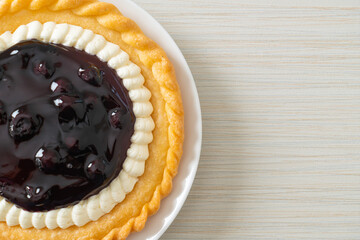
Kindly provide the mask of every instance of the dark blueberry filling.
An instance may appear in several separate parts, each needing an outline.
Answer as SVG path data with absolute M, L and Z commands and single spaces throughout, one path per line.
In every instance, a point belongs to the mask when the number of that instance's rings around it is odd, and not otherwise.
M 19 43 L 0 54 L 0 195 L 20 207 L 29 211 L 46 211 L 72 205 L 97 193 L 107 186 L 120 172 L 130 144 L 130 139 L 134 131 L 135 116 L 132 110 L 132 103 L 126 90 L 116 72 L 96 57 L 70 47 L 33 40 Z

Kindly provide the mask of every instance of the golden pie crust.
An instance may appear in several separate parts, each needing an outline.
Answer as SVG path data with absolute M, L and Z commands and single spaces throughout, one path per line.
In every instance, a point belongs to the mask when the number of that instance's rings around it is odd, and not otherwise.
M 21 25 L 37 20 L 43 23 L 50 21 L 81 26 L 103 36 L 109 41 L 118 45 L 121 49 L 129 54 L 130 60 L 140 67 L 145 80 L 145 86 L 152 92 L 151 102 L 154 108 L 152 116 L 155 123 L 155 128 L 153 132 L 154 140 L 149 146 L 149 157 L 146 162 L 145 171 L 131 192 L 127 194 L 125 200 L 117 205 L 112 211 L 94 222 L 90 222 L 82 227 L 73 226 L 66 229 L 60 229 L 50 230 L 45 228 L 40 230 L 33 228 L 23 230 L 20 226 L 8 227 L 5 222 L 0 222 L 0 239 L 13 240 L 42 239 L 46 240 L 50 239 L 65 240 L 125 239 L 133 231 L 138 231 L 142 230 L 148 217 L 153 214 L 159 209 L 161 199 L 170 193 L 172 186 L 172 179 L 176 175 L 178 166 L 182 153 L 182 148 L 184 136 L 184 124 L 182 102 L 179 88 L 177 83 L 173 66 L 162 49 L 154 42 L 143 34 L 139 27 L 131 20 L 123 16 L 116 7 L 111 4 L 92 0 L 0 0 L 0 35 L 6 31 L 13 31 Z

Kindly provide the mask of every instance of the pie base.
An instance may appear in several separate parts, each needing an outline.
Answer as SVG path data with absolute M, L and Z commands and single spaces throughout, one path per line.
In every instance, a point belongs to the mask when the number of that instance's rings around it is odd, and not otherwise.
M 68 240 L 76 239 L 80 240 L 91 239 L 125 239 L 131 231 L 138 231 L 142 230 L 148 217 L 156 212 L 160 206 L 160 200 L 171 192 L 172 184 L 172 178 L 177 174 L 177 169 L 182 153 L 182 147 L 184 136 L 184 128 L 183 111 L 181 97 L 174 70 L 164 51 L 155 43 L 144 35 L 136 24 L 131 20 L 121 15 L 117 8 L 108 3 L 86 0 L 5 0 L 0 3 L 0 21 L 4 24 L 0 24 L 0 34 L 6 31 L 13 31 L 19 26 L 36 20 L 42 23 L 53 21 L 57 23 L 66 23 L 81 26 L 105 37 L 105 39 L 120 46 L 121 49 L 129 54 L 130 60 L 140 67 L 145 80 L 145 86 L 152 92 L 151 102 L 154 109 L 152 116 L 155 123 L 155 128 L 153 132 L 154 140 L 149 146 L 149 157 L 146 161 L 145 172 L 139 179 L 132 192 L 128 193 L 124 201 L 120 203 L 109 213 L 105 215 L 95 222 L 91 222 L 82 227 L 73 226 L 66 229 L 58 229 L 53 230 L 45 229 L 38 230 L 34 228 L 23 229 L 19 226 L 11 227 L 7 226 L 5 222 L 0 222 L 0 239 L 14 240 L 23 239 L 49 239 Z

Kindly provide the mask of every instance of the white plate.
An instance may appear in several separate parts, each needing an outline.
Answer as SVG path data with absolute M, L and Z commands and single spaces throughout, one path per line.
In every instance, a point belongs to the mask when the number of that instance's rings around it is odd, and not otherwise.
M 179 168 L 178 173 L 173 182 L 173 189 L 170 195 L 162 200 L 160 209 L 155 215 L 149 218 L 144 229 L 138 233 L 133 233 L 129 236 L 128 240 L 156 240 L 160 238 L 173 221 L 182 207 L 188 195 L 196 173 L 200 155 L 201 147 L 202 131 L 201 112 L 199 99 L 193 77 L 184 57 L 180 50 L 172 38 L 160 24 L 144 10 L 130 0 L 103 0 L 113 4 L 118 7 L 122 14 L 132 19 L 138 24 L 145 34 L 156 42 L 164 49 L 175 68 L 177 79 L 181 89 L 185 115 L 185 134 L 184 151 Z

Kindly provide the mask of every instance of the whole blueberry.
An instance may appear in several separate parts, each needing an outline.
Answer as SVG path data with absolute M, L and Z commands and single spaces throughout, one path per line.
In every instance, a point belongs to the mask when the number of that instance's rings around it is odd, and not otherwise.
M 59 162 L 60 158 L 60 157 L 59 153 L 55 150 L 42 147 L 37 152 L 35 156 L 35 164 L 38 168 L 44 172 L 48 173 L 53 172 L 56 168 L 56 164 Z
M 123 114 L 121 109 L 120 108 L 116 108 L 110 111 L 109 112 L 108 116 L 110 124 L 113 128 L 120 129 L 122 129 L 122 120 L 121 118 Z
M 51 67 L 50 64 L 46 63 L 45 61 L 41 61 L 41 62 L 34 64 L 34 68 L 33 69 L 36 74 L 40 74 L 44 76 L 46 77 L 44 78 L 49 78 L 53 75 L 55 71 L 54 67 Z
M 41 127 L 43 122 L 43 118 L 41 116 L 37 115 L 34 116 L 26 111 L 24 108 L 21 108 L 16 110 L 11 114 L 11 118 L 9 126 L 9 133 L 16 143 L 19 143 L 30 139 L 38 133 Z
M 101 179 L 105 178 L 105 172 L 107 163 L 106 162 L 102 157 L 97 156 L 93 154 L 89 154 L 85 162 L 85 172 L 89 179 L 95 180 L 97 179 Z
M 99 87 L 102 83 L 104 76 L 104 72 L 100 70 L 95 66 L 91 66 L 88 68 L 84 68 L 80 67 L 78 71 L 78 75 L 81 79 L 90 84 L 94 86 Z

